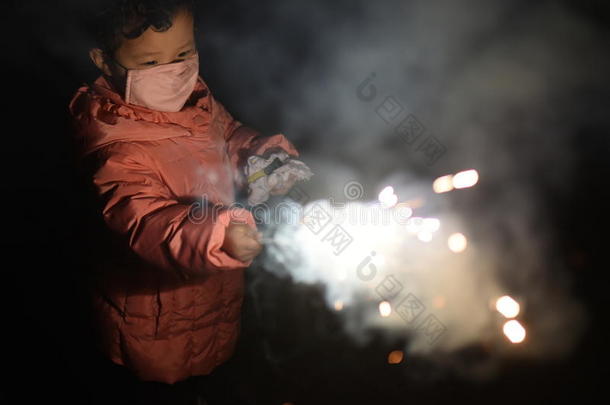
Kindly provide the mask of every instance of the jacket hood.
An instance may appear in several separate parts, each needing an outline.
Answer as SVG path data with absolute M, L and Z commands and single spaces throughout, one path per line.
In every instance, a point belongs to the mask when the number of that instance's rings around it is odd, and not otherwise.
M 210 105 L 209 88 L 200 76 L 192 93 L 182 110 L 178 112 L 162 112 L 135 105 L 127 104 L 103 74 L 90 85 L 86 84 L 79 88 L 69 103 L 69 111 L 73 120 L 74 132 L 79 151 L 79 157 L 83 157 L 100 148 L 114 142 L 123 141 L 151 141 L 179 136 L 189 136 L 194 129 L 201 130 L 203 126 L 209 125 L 210 117 Z

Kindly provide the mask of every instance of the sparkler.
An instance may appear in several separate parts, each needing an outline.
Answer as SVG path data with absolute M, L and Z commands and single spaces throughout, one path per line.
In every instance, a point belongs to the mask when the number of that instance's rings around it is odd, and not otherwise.
M 326 286 L 326 294 L 330 307 L 339 313 L 356 300 L 376 301 L 379 306 L 364 317 L 366 323 L 375 323 L 387 328 L 416 327 L 416 323 L 410 324 L 409 311 L 417 311 L 417 300 L 400 303 L 412 291 L 424 294 L 428 313 L 419 317 L 419 323 L 433 315 L 440 317 L 456 308 L 452 304 L 458 299 L 468 313 L 478 313 L 477 317 L 490 317 L 490 309 L 485 305 L 475 296 L 486 293 L 479 290 L 469 263 L 451 255 L 465 251 L 468 245 L 467 237 L 461 232 L 450 232 L 458 226 L 450 218 L 413 216 L 414 210 L 424 205 L 424 196 L 415 197 L 407 202 L 400 202 L 396 188 L 386 185 L 379 194 L 376 202 L 367 203 L 353 201 L 342 206 L 339 210 L 327 200 L 312 201 L 300 210 L 299 220 L 293 225 L 279 226 L 274 233 L 264 235 L 260 240 L 274 253 L 275 263 L 287 263 L 289 271 L 297 282 L 322 283 Z M 434 193 L 440 193 L 472 187 L 478 183 L 479 175 L 476 170 L 468 170 L 437 178 L 433 184 Z M 519 304 L 506 295 L 497 301 L 496 309 L 507 318 L 515 318 L 519 313 Z M 512 343 L 521 343 L 525 338 L 525 329 L 516 321 L 504 324 L 503 331 Z M 393 214 L 403 209 L 403 221 L 374 221 L 381 214 Z M 357 222 L 345 221 L 345 214 L 358 213 Z M 437 242 L 435 236 L 447 232 L 446 244 Z M 460 279 L 460 288 L 455 288 L 446 278 Z M 465 289 L 475 298 L 464 304 Z M 474 325 L 471 340 L 482 333 Z M 440 295 L 428 295 L 435 289 L 440 289 Z M 395 276 L 393 284 L 387 282 L 389 276 Z M 408 285 L 403 281 L 408 274 Z

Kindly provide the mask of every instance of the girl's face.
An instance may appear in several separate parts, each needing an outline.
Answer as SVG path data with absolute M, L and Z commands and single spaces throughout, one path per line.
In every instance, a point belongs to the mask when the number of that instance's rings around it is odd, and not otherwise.
M 147 69 L 162 64 L 166 64 L 181 61 L 197 52 L 194 34 L 194 25 L 193 16 L 189 13 L 181 10 L 174 16 L 171 27 L 166 32 L 156 32 L 149 27 L 140 37 L 133 39 L 124 39 L 120 47 L 114 54 L 114 59 L 96 48 L 90 51 L 90 56 L 93 61 L 110 80 L 117 90 L 124 96 L 126 77 L 127 72 L 123 69 Z

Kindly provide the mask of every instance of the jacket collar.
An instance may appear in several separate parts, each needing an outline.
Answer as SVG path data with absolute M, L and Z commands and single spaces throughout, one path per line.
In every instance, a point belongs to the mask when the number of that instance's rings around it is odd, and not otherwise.
M 84 85 L 77 90 L 69 105 L 69 110 L 75 126 L 75 135 L 79 144 L 79 153 L 86 155 L 101 147 L 117 141 L 127 141 L 131 140 L 144 141 L 156 140 L 179 136 L 191 135 L 194 130 L 202 131 L 202 127 L 209 125 L 211 114 L 210 91 L 203 79 L 199 76 L 192 94 L 181 111 L 177 112 L 162 112 L 135 105 L 127 104 L 103 74 L 90 85 Z

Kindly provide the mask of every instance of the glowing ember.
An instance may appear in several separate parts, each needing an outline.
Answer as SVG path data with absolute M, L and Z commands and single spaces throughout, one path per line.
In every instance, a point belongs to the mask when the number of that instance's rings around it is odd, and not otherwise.
M 467 240 L 465 236 L 460 233 L 456 233 L 451 235 L 448 239 L 448 243 L 449 249 L 455 253 L 460 253 L 464 251 L 466 249 L 467 245 Z
M 516 344 L 524 341 L 526 334 L 526 332 L 522 325 L 518 321 L 514 320 L 510 320 L 505 323 L 503 327 L 503 331 L 506 336 L 511 342 Z
M 519 304 L 512 298 L 508 296 L 503 296 L 497 300 L 496 304 L 496 308 L 501 314 L 507 318 L 514 318 L 519 314 L 520 308 Z
M 381 316 L 384 317 L 388 317 L 391 313 L 391 306 L 389 302 L 385 301 L 384 301 L 379 304 L 379 311 Z
M 393 187 L 389 186 L 385 188 L 384 188 L 379 195 L 379 201 L 382 205 L 383 207 L 388 208 L 392 207 L 396 205 L 398 201 L 398 197 L 395 195 Z
M 336 300 L 334 303 L 334 307 L 336 311 L 341 311 L 343 308 L 343 301 L 339 300 Z
M 436 194 L 445 193 L 453 190 L 454 189 L 453 180 L 453 176 L 451 175 L 445 175 L 447 176 L 440 177 L 436 179 L 433 183 L 433 189 Z
M 454 188 L 459 189 L 468 188 L 473 186 L 477 184 L 479 177 L 477 170 L 468 170 L 459 173 L 454 176 L 452 181 Z
M 404 353 L 401 351 L 396 350 L 389 353 L 388 358 L 388 363 L 391 364 L 399 364 L 403 361 L 404 357 Z

